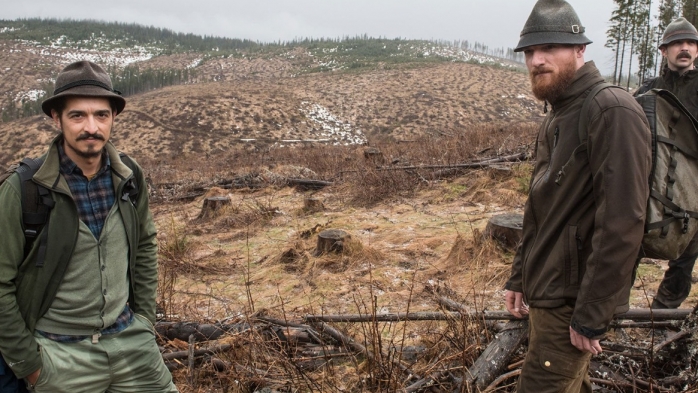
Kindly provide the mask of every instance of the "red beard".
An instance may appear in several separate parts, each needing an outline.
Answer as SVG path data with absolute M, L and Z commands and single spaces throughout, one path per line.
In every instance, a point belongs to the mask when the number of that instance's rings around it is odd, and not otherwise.
M 552 69 L 544 67 L 533 68 L 529 73 L 532 87 L 532 91 L 535 97 L 541 100 L 552 102 L 556 101 L 570 85 L 576 73 L 576 62 L 573 60 L 560 66 L 557 73 Z

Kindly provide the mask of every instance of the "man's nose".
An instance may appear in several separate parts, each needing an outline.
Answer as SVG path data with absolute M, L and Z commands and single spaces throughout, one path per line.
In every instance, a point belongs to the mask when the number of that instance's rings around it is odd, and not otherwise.
M 531 55 L 531 64 L 534 66 L 540 66 L 545 64 L 545 57 L 542 51 L 537 51 L 536 49 Z
M 92 133 L 98 131 L 98 124 L 94 116 L 90 115 L 87 116 L 87 120 L 85 123 L 85 131 Z

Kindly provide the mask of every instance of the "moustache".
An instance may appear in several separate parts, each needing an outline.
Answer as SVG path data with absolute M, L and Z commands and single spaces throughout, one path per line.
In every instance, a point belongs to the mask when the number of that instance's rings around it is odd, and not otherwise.
M 76 141 L 87 140 L 91 139 L 96 140 L 105 141 L 104 137 L 100 134 L 96 134 L 82 133 L 76 139 Z
M 686 59 L 691 59 L 691 55 L 687 52 L 681 52 L 677 55 L 677 59 L 688 58 Z
M 532 75 L 530 76 L 535 76 L 547 73 L 549 73 L 553 72 L 553 70 L 546 68 L 537 68 L 532 70 L 531 70 L 530 74 Z

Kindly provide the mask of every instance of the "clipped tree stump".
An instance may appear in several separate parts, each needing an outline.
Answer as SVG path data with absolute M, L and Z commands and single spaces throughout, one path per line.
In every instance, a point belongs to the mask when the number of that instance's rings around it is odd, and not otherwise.
M 498 241 L 505 249 L 515 250 L 522 238 L 523 214 L 507 213 L 491 217 L 487 225 L 484 234 L 485 238 L 492 238 Z
M 366 160 L 371 162 L 375 164 L 384 164 L 385 160 L 383 154 L 380 150 L 380 149 L 373 147 L 369 147 L 365 149 L 364 149 L 363 153 Z
M 312 197 L 309 197 L 304 199 L 304 205 L 303 210 L 307 212 L 314 212 L 323 211 L 324 209 L 324 205 L 321 199 Z
M 351 239 L 351 236 L 345 231 L 337 229 L 327 229 L 329 230 L 324 230 L 318 234 L 317 247 L 314 255 L 319 256 L 328 253 L 341 253 L 344 249 L 345 242 Z
M 213 214 L 224 206 L 231 205 L 231 199 L 227 196 L 215 196 L 205 198 L 199 218 L 207 218 L 213 216 Z

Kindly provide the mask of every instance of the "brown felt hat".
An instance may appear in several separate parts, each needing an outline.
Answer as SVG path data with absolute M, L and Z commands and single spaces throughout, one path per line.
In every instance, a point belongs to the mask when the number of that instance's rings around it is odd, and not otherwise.
M 56 81 L 53 96 L 43 101 L 42 106 L 42 110 L 47 116 L 51 117 L 51 110 L 64 98 L 70 96 L 103 97 L 108 99 L 113 102 L 118 115 L 124 108 L 126 103 L 120 92 L 113 89 L 111 79 L 104 69 L 98 65 L 89 61 L 79 61 L 70 64 L 63 69 L 58 75 Z
M 520 40 L 514 51 L 519 52 L 530 46 L 546 44 L 555 44 L 586 45 L 593 42 L 584 35 L 585 29 L 581 24 L 580 19 L 571 5 L 563 0 L 539 0 L 535 5 L 520 35 Z

